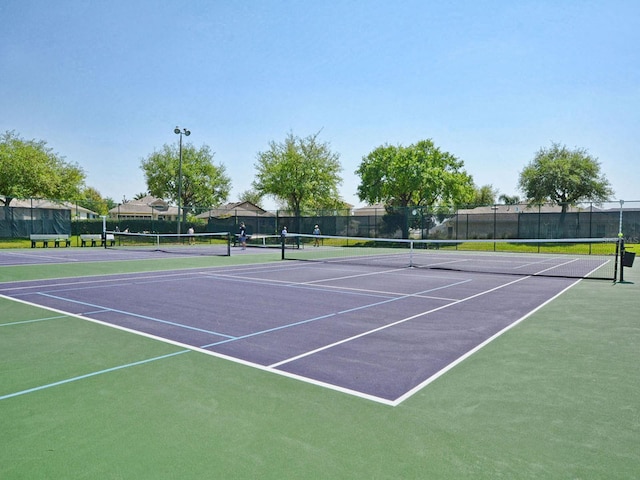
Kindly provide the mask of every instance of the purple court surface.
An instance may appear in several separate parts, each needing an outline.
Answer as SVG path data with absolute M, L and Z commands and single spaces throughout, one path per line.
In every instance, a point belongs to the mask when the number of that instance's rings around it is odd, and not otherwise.
M 390 405 L 399 404 L 501 333 L 512 327 L 536 309 L 575 283 L 570 279 L 421 270 L 408 268 L 386 269 L 359 266 L 287 261 L 240 266 L 19 282 L 0 284 L 0 295 L 134 331 L 280 374 Z
M 176 258 L 176 253 L 172 251 L 155 250 L 151 248 L 118 248 L 88 247 L 83 248 L 73 247 L 48 248 L 0 249 L 0 267 L 5 266 L 33 265 L 42 264 L 56 264 L 113 261 L 130 260 L 140 260 L 170 258 Z M 212 254 L 209 249 L 196 246 L 180 252 L 181 257 L 208 255 Z M 263 253 L 273 253 L 274 249 L 266 248 L 253 248 L 245 252 L 250 254 Z M 246 253 L 238 247 L 233 247 L 232 252 L 236 255 Z M 224 251 L 224 247 L 220 247 L 215 250 L 218 255 Z

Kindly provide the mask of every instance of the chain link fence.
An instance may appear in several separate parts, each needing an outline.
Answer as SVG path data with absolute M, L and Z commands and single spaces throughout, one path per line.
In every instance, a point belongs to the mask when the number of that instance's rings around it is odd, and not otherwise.
M 614 201 L 601 204 L 585 203 L 567 207 L 566 212 L 558 205 L 498 204 L 470 208 L 422 207 L 393 208 L 389 207 L 367 207 L 355 209 L 307 212 L 298 216 L 287 210 L 269 211 L 252 211 L 242 208 L 213 210 L 206 208 L 196 209 L 199 215 L 189 214 L 187 222 L 180 225 L 183 233 L 191 226 L 198 232 L 237 232 L 241 223 L 245 223 L 248 234 L 277 235 L 285 225 L 290 232 L 312 233 L 316 224 L 323 234 L 380 238 L 451 239 L 532 239 L 616 237 L 621 230 L 627 242 L 636 243 L 640 240 L 640 201 Z M 136 232 L 177 233 L 177 218 L 170 210 L 151 205 L 144 207 L 142 211 L 132 211 L 123 205 L 111 210 L 110 215 L 103 217 L 76 204 L 32 199 L 13 200 L 8 205 L 0 203 L 0 238 L 27 238 L 31 234 L 52 233 L 76 235 L 101 233 L 105 223 L 107 230 L 127 230 Z
M 637 243 L 640 238 L 640 201 L 627 202 L 610 202 L 598 205 L 587 203 L 569 207 L 564 211 L 558 205 L 532 205 L 526 204 L 510 205 L 498 204 L 471 208 L 457 209 L 417 207 L 397 208 L 368 208 L 343 211 L 309 213 L 298 217 L 287 211 L 271 212 L 268 217 L 230 211 L 225 218 L 209 217 L 208 226 L 209 231 L 236 231 L 241 222 L 246 224 L 249 234 L 277 234 L 285 225 L 290 232 L 312 233 L 315 225 L 319 226 L 323 234 L 367 237 L 374 238 L 457 239 L 542 239 L 565 238 L 615 238 L 621 230 L 627 241 Z

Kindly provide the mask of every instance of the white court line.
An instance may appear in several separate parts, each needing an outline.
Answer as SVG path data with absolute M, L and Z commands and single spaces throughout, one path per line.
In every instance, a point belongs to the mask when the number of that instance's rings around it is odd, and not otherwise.
M 372 334 L 406 322 L 459 304 L 501 289 L 529 278 L 531 277 L 523 277 L 515 280 L 472 295 L 452 302 L 442 306 L 416 314 L 386 325 L 366 331 L 348 338 L 324 346 L 319 348 L 270 365 L 271 368 L 277 368 L 283 365 L 337 346 Z
M 466 359 L 502 335 L 551 302 L 581 281 L 577 280 L 562 290 L 552 297 L 504 328 L 456 359 L 440 370 L 396 399 L 391 406 L 396 406 L 412 396 L 437 379 L 452 369 Z
M 22 391 L 4 395 L 0 399 L 6 399 L 60 385 L 102 374 L 137 365 L 193 351 L 270 373 L 348 394 L 386 405 L 393 405 L 388 400 L 360 392 L 318 381 L 279 370 L 269 368 L 262 365 L 190 345 L 127 328 L 80 315 L 68 313 L 57 309 L 36 304 L 0 294 L 0 298 L 2 298 L 38 308 L 54 312 L 107 327 L 159 341 L 168 344 L 184 348 L 185 350 L 154 358 L 101 370 L 77 377 L 67 379 Z
M 19 251 L 3 251 L 0 257 L 4 256 L 11 257 L 24 257 L 36 259 L 46 259 L 61 260 L 59 255 L 49 255 L 23 252 Z M 60 255 L 68 255 L 69 250 L 58 250 L 62 253 Z M 20 266 L 23 264 L 12 264 L 8 266 Z M 69 259 L 69 261 L 80 261 L 73 259 Z
M 316 317 L 306 319 L 291 323 L 244 335 L 225 340 L 220 341 L 203 346 L 206 347 L 211 347 L 269 333 L 325 319 L 357 311 L 379 306 L 385 304 L 418 296 L 423 293 L 453 287 L 465 283 L 471 280 L 466 280 L 443 286 L 437 287 L 414 294 L 407 294 L 396 297 L 387 297 L 383 300 L 374 303 L 362 305 L 335 312 L 333 312 Z
M 77 300 L 69 299 L 64 297 L 53 295 L 47 293 L 39 292 L 38 295 L 74 304 L 86 306 L 99 309 L 102 312 L 110 312 L 132 317 L 182 328 L 229 339 L 235 339 L 236 337 L 225 334 L 183 324 L 171 321 L 134 313 L 129 311 L 121 310 L 107 307 Z
M 383 274 L 388 275 L 398 272 L 407 272 L 407 267 L 401 268 L 334 277 L 302 282 L 293 282 L 289 280 L 267 279 L 259 277 L 249 277 L 245 276 L 239 278 L 229 274 L 211 273 L 202 273 L 202 275 L 216 279 L 219 277 L 242 283 L 251 283 L 261 285 L 269 284 L 278 285 L 282 285 L 295 288 L 306 288 L 320 290 L 324 291 L 329 290 L 334 290 L 340 293 L 345 293 L 352 292 L 365 294 L 389 296 L 397 296 L 406 297 L 410 296 L 422 298 L 449 301 L 454 301 L 459 299 L 445 297 L 424 295 L 424 292 L 412 293 L 388 291 L 331 285 L 319 285 L 320 283 Z M 463 277 L 460 281 L 440 287 L 430 289 L 425 292 L 440 290 L 449 286 L 470 281 L 469 279 Z M 430 276 L 426 278 L 441 278 L 434 276 Z M 455 280 L 455 278 L 445 278 L 448 280 Z M 424 274 L 420 275 L 425 278 Z
M 68 277 L 0 282 L 0 292 L 9 292 L 17 290 L 22 290 L 37 289 L 50 286 L 70 286 L 81 285 L 102 284 L 118 282 L 143 280 L 150 279 L 173 278 L 181 276 L 192 277 L 199 274 L 207 268 L 198 267 L 186 269 L 177 269 L 161 270 L 153 272 L 146 272 L 118 273 L 103 275 L 93 275 L 74 277 Z M 224 270 L 237 268 L 241 269 L 247 265 L 240 265 L 236 266 L 210 267 L 213 270 L 219 269 Z M 10 288 L 2 288 L 2 284 L 8 284 L 15 285 Z M 33 283 L 40 282 L 34 285 L 24 285 L 27 283 Z

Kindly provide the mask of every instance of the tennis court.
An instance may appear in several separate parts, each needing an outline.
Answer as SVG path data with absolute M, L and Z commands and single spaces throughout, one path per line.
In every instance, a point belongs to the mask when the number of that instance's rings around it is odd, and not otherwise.
M 398 404 L 493 338 L 506 330 L 570 286 L 576 280 L 564 278 L 543 278 L 450 271 L 426 272 L 419 269 L 353 265 L 341 258 L 339 263 L 315 263 L 285 262 L 278 265 L 257 265 L 79 278 L 1 284 L 0 294 L 57 311 L 99 321 L 242 362 L 264 369 L 392 405 Z M 552 265 L 549 260 L 517 256 L 513 269 L 520 270 L 527 264 L 547 273 Z M 453 262 L 439 255 L 434 259 L 439 266 Z M 468 263 L 470 255 L 454 254 L 458 262 Z M 566 258 L 556 262 L 559 269 L 566 265 Z M 506 260 L 493 260 L 502 265 Z
M 139 478 L 162 478 L 172 474 L 193 478 L 218 470 L 224 478 L 425 478 L 495 478 L 496 474 L 517 478 L 561 477 L 590 478 L 630 478 L 640 459 L 632 446 L 639 433 L 633 423 L 637 383 L 623 380 L 638 359 L 633 321 L 611 319 L 613 311 L 634 309 L 635 271 L 628 270 L 626 284 L 554 276 L 402 267 L 327 259 L 327 248 L 291 250 L 323 257 L 321 261 L 281 261 L 278 249 L 233 249 L 230 257 L 190 257 L 138 251 L 130 262 L 118 257 L 136 252 L 75 248 L 66 252 L 22 251 L 15 254 L 52 256 L 58 261 L 0 267 L 0 301 L 6 313 L 2 323 L 5 380 L 0 396 L 4 428 L 15 441 L 2 445 L 13 460 L 2 469 L 12 478 L 40 471 L 19 454 L 29 442 L 58 460 L 55 466 L 45 462 L 49 472 L 73 471 L 67 478 L 87 478 L 108 470 L 111 479 L 124 472 Z M 106 457 L 88 469 L 82 458 L 100 451 Z M 548 257 L 534 256 L 540 272 L 551 267 Z M 129 424 L 160 440 L 144 439 L 130 431 Z M 606 405 L 617 420 L 594 417 Z M 509 270 L 532 259 L 513 256 Z M 74 416 L 92 427 L 91 432 L 73 421 Z M 553 425 L 559 419 L 573 427 Z M 57 414 L 45 420 L 46 410 Z M 448 252 L 422 252 L 440 256 Z

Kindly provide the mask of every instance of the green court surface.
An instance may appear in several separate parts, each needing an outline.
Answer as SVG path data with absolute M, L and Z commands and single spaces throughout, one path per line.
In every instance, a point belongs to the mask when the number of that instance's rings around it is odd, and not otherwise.
M 640 327 L 640 267 L 625 270 L 625 283 L 583 280 L 395 408 L 384 405 L 66 315 L 0 297 L 0 478 L 7 479 L 383 479 L 633 479 L 640 473 L 640 384 L 638 378 Z M 0 281 L 171 268 L 258 261 L 258 256 L 220 258 L 166 261 L 0 268 Z

